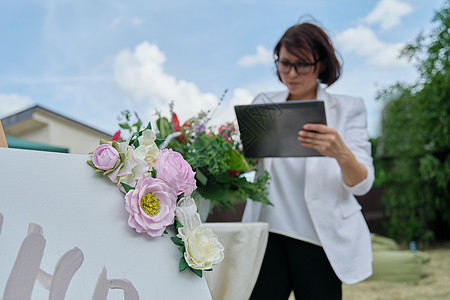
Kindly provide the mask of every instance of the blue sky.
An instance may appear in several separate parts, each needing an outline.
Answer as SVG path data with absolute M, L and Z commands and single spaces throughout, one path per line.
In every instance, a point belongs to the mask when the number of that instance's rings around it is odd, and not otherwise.
M 156 119 L 154 114 L 157 109 L 168 117 L 170 100 L 174 102 L 176 111 L 181 122 L 203 110 L 213 110 L 224 90 L 229 89 L 223 102 L 214 115 L 211 125 L 234 120 L 233 105 L 250 103 L 253 97 L 261 91 L 280 90 L 284 88 L 275 75 L 271 52 L 275 44 L 287 28 L 297 23 L 302 16 L 312 15 L 327 31 L 343 59 L 343 77 L 328 90 L 334 93 L 363 97 L 368 110 L 369 132 L 371 136 L 379 135 L 381 103 L 375 100 L 376 91 L 397 81 L 412 82 L 417 78 L 414 64 L 398 58 L 398 52 L 403 45 L 414 40 L 419 32 L 426 32 L 433 27 L 431 20 L 435 10 L 440 9 L 445 0 L 309 0 L 255 1 L 251 0 L 205 1 L 101 0 L 1 0 L 0 5 L 0 118 L 37 104 L 110 133 L 118 129 L 117 117 L 123 109 L 136 111 L 144 122 Z

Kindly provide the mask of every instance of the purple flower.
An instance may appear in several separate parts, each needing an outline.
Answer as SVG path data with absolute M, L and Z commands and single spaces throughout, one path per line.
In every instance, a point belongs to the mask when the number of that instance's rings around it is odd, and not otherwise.
M 125 196 L 125 207 L 129 215 L 128 223 L 130 227 L 135 228 L 138 233 L 144 232 L 153 237 L 162 235 L 166 227 L 174 223 L 177 197 L 174 190 L 167 185 L 164 181 L 156 178 L 148 178 L 142 177 L 137 183 L 136 188 L 129 191 Z
M 201 134 L 201 133 L 205 131 L 206 127 L 204 124 L 199 124 L 195 129 L 195 133 L 197 136 Z

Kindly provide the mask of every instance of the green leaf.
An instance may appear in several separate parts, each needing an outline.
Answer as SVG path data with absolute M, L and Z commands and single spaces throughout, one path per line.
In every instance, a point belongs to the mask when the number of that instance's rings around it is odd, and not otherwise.
M 179 249 L 180 253 L 184 255 L 185 250 L 186 252 L 185 246 L 180 246 L 179 248 L 178 246 L 178 251 Z
M 119 126 L 120 127 L 123 129 L 131 130 L 131 127 L 126 123 L 120 123 Z
M 127 194 L 130 190 L 134 190 L 135 188 L 131 186 L 129 186 L 129 185 L 122 182 L 121 183 L 122 186 L 125 190 Z
M 125 153 L 121 152 L 119 152 L 120 160 L 122 162 L 124 162 L 126 157 Z
M 208 181 L 208 178 L 204 175 L 203 171 L 202 173 L 198 167 L 195 171 L 196 171 L 196 178 L 202 185 L 206 185 Z
M 118 151 L 119 151 L 119 146 L 118 142 L 114 140 L 114 142 L 113 140 L 111 144 L 112 146 L 113 147 Z
M 185 226 L 179 221 L 177 217 L 175 217 L 176 228 L 181 228 Z
M 156 123 L 159 133 L 159 138 L 164 139 L 171 133 L 171 129 L 169 120 L 167 118 L 163 117 L 157 119 Z
M 131 125 L 135 127 L 136 127 L 137 131 L 140 131 L 141 123 L 139 120 L 133 124 Z
M 239 192 L 231 190 L 219 184 L 211 184 L 206 187 L 202 188 L 199 192 L 204 198 L 210 200 L 212 206 L 217 206 L 221 209 L 233 208 L 233 203 L 239 202 Z
M 145 129 L 143 130 L 148 129 L 152 130 L 151 122 L 149 122 L 145 128 Z
M 185 270 L 185 269 L 189 267 L 183 255 L 180 259 L 179 264 L 179 268 L 180 272 Z
M 230 146 L 229 146 L 226 152 L 227 156 L 227 161 L 230 170 L 248 171 L 250 168 L 247 162 L 244 157 L 238 152 Z
M 94 168 L 96 168 L 96 167 L 90 159 L 89 161 L 88 159 L 87 164 Z
M 191 267 L 189 267 L 191 271 L 201 278 L 202 278 L 203 273 L 202 270 L 198 270 Z
M 155 141 L 155 143 L 157 146 L 158 147 L 166 140 L 164 139 L 157 138 Z
M 179 246 L 184 246 L 184 244 L 181 238 L 177 237 L 171 237 L 171 239 L 173 242 L 175 244 Z

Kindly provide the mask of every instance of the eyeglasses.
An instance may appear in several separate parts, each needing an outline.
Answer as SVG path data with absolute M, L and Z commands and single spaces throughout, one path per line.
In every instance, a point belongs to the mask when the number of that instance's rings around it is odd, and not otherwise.
M 297 74 L 305 75 L 310 73 L 319 61 L 320 60 L 318 60 L 313 63 L 307 63 L 303 62 L 295 63 L 291 63 L 287 61 L 281 61 L 277 59 L 275 62 L 278 71 L 283 74 L 288 74 L 291 70 L 292 66 Z

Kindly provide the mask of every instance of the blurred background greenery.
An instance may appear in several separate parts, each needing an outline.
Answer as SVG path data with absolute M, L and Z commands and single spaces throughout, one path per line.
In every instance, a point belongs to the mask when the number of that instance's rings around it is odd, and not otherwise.
M 382 227 L 386 235 L 403 244 L 415 241 L 422 247 L 426 247 L 428 243 L 439 238 L 450 238 L 450 198 L 449 194 L 450 168 L 450 121 L 449 117 L 450 107 L 450 65 L 449 61 L 450 43 L 450 1 L 446 1 L 441 10 L 437 11 L 433 19 L 434 28 L 429 34 L 420 34 L 415 41 L 404 48 L 401 55 L 415 61 L 421 76 L 419 80 L 412 84 L 399 82 L 379 92 L 378 100 L 384 102 L 382 132 L 379 137 L 372 139 L 374 163 L 376 172 L 375 187 L 382 187 L 381 200 L 384 207 L 386 219 Z

